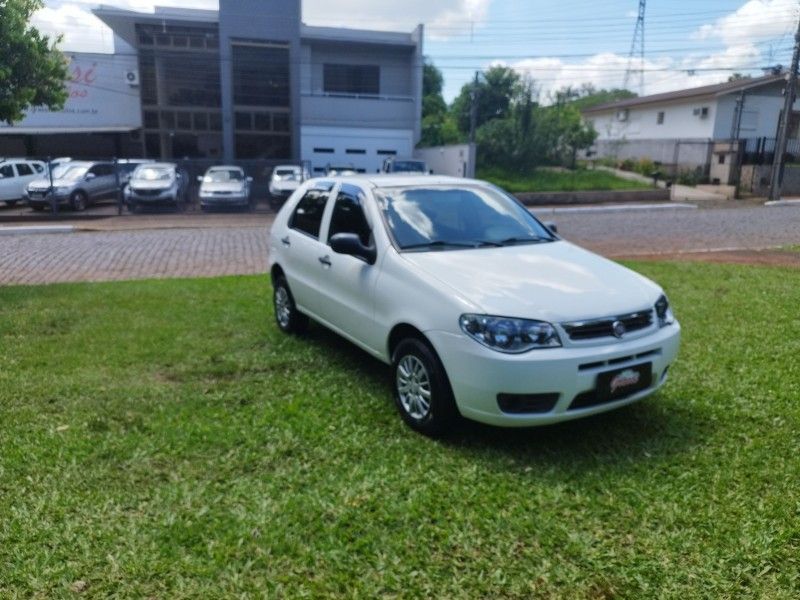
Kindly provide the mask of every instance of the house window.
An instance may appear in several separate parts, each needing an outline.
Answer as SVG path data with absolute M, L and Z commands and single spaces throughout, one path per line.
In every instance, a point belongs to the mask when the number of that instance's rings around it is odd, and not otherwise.
M 664 111 L 659 111 L 657 115 L 657 124 L 661 125 L 664 123 L 665 113 Z
M 325 64 L 323 70 L 323 88 L 326 93 L 334 93 L 376 95 L 380 94 L 380 70 L 378 65 L 359 65 Z
M 725 154 L 719 154 L 718 157 L 718 164 L 725 164 Z

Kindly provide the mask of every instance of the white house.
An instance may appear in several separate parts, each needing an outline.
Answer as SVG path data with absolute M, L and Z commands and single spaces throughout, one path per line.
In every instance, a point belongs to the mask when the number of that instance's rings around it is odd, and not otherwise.
M 622 160 L 648 158 L 669 167 L 708 169 L 721 142 L 762 138 L 775 139 L 783 103 L 783 91 L 786 81 L 786 74 L 770 74 L 762 77 L 741 79 L 724 83 L 634 98 L 592 107 L 583 112 L 585 118 L 598 131 L 598 138 L 590 153 L 593 157 L 610 157 Z M 790 137 L 797 138 L 800 114 L 793 110 L 790 123 Z

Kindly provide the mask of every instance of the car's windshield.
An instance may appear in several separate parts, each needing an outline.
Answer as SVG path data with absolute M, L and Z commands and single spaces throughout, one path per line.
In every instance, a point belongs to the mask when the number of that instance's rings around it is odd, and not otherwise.
M 52 175 L 54 179 L 59 179 L 64 177 L 66 172 L 72 169 L 76 169 L 80 168 L 73 164 L 61 164 L 53 169 Z
M 133 179 L 149 181 L 166 181 L 171 179 L 173 171 L 170 167 L 161 167 L 139 166 L 134 172 L 132 177 Z
M 391 187 L 376 190 L 376 197 L 387 222 L 390 232 L 400 249 L 444 250 L 468 247 L 475 248 L 555 241 L 557 238 L 522 206 L 502 191 L 492 187 L 478 185 L 446 186 Z
M 300 176 L 300 169 L 283 169 L 279 168 L 274 170 L 274 175 L 276 179 L 289 180 L 299 180 Z
M 63 168 L 63 172 L 59 173 L 57 172 L 63 167 L 59 167 L 53 174 L 54 179 L 59 179 L 69 181 L 76 181 L 82 178 L 88 172 L 88 167 L 82 167 L 65 165 Z
M 209 171 L 205 174 L 204 182 L 213 182 L 217 183 L 234 182 L 239 182 L 243 181 L 244 177 L 243 173 L 237 169 L 217 169 L 215 170 Z
M 417 161 L 394 161 L 391 168 L 392 172 L 409 172 L 424 173 L 426 170 L 425 163 Z

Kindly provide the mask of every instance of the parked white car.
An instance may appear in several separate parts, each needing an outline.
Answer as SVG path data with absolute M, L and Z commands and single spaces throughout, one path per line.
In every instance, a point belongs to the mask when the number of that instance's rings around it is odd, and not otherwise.
M 204 176 L 197 177 L 200 185 L 198 194 L 202 210 L 208 210 L 212 208 L 235 207 L 249 207 L 252 177 L 246 176 L 242 168 L 237 166 L 215 166 L 208 169 Z
M 680 328 L 660 287 L 637 273 L 569 243 L 540 222 L 512 196 L 485 182 L 435 176 L 372 176 L 312 180 L 303 185 L 279 211 L 271 231 L 270 256 L 276 322 L 284 332 L 301 332 L 312 318 L 392 366 L 395 403 L 405 421 L 416 430 L 433 436 L 446 432 L 459 415 L 499 426 L 532 426 L 588 416 L 635 402 L 662 387 L 679 348 Z
M 285 200 L 300 186 L 305 179 L 303 170 L 300 166 L 292 165 L 279 165 L 274 168 L 270 177 L 269 187 L 270 201 L 271 206 L 276 209 L 280 207 Z
M 9 206 L 13 206 L 25 198 L 28 184 L 40 177 L 46 170 L 45 162 L 22 159 L 0 159 L 0 201 L 4 202 Z
M 382 173 L 393 173 L 428 174 L 429 170 L 425 161 L 420 159 L 408 158 L 389 157 L 383 161 L 382 168 Z

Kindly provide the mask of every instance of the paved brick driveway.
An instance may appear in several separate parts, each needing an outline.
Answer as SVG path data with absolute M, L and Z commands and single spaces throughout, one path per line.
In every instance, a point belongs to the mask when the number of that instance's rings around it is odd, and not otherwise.
M 11 236 L 0 236 L 0 284 L 34 284 L 69 281 L 92 281 L 148 278 L 210 276 L 266 272 L 267 260 L 268 234 L 263 227 L 239 227 L 235 228 L 181 229 Z
M 231 220 L 205 221 L 212 227 L 197 227 L 192 220 L 192 228 L 132 230 L 125 229 L 137 221 L 125 220 L 118 226 L 126 230 L 110 230 L 86 233 L 0 236 L 0 284 L 34 284 L 67 281 L 93 281 L 144 278 L 209 276 L 266 272 L 267 264 L 269 218 L 263 218 L 256 227 Z M 751 207 L 747 208 L 707 210 L 668 210 L 603 213 L 539 213 L 544 219 L 557 221 L 563 237 L 606 255 L 621 256 L 664 254 L 725 248 L 761 248 L 800 244 L 800 207 L 774 208 Z

